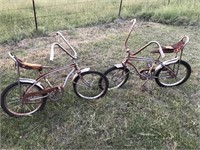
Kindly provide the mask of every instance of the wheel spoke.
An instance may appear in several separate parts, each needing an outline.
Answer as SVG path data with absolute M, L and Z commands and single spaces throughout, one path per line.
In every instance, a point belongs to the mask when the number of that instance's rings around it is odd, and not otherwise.
M 191 69 L 190 65 L 183 61 L 178 61 L 177 63 L 171 64 L 168 65 L 163 68 L 157 72 L 155 80 L 158 84 L 158 85 L 163 86 L 172 87 L 170 86 L 175 86 L 179 85 L 183 83 L 189 78 L 191 73 Z
M 2 101 L 1 105 L 4 111 L 11 116 L 24 116 L 29 115 L 43 108 L 46 101 L 46 99 L 43 99 L 42 96 L 43 96 L 42 94 L 37 96 L 39 98 L 36 100 L 28 101 L 24 103 L 23 104 L 21 98 L 20 100 L 21 95 L 19 93 L 19 89 L 18 82 L 15 82 L 7 87 L 2 93 Z M 21 93 L 25 93 L 23 92 L 32 85 L 31 83 L 20 83 L 21 91 Z M 35 85 L 29 90 L 30 94 L 32 92 L 36 92 L 42 89 Z
M 109 89 L 114 89 L 122 86 L 127 80 L 129 76 L 129 71 L 126 69 L 122 67 L 123 68 L 119 68 L 113 67 L 109 69 L 105 72 L 105 74 L 109 81 Z
M 95 71 L 89 71 L 84 73 L 83 74 L 82 72 L 81 77 L 78 77 L 74 80 L 73 85 L 75 92 L 78 96 L 87 99 L 96 99 L 100 97 L 106 93 L 108 85 L 108 81 L 107 80 L 102 74 Z M 106 79 L 106 83 L 105 81 Z

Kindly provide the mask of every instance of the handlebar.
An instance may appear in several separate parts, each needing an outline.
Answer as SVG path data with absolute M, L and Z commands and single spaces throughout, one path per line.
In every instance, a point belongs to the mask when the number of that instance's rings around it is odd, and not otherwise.
M 160 44 L 158 43 L 160 42 L 154 41 L 150 41 L 150 42 L 146 44 L 146 45 L 141 48 L 141 50 L 146 48 L 147 47 L 152 44 L 156 44 L 158 46 L 159 52 L 162 58 L 166 57 L 165 56 L 165 55 Z
M 8 53 L 11 58 L 12 58 L 15 63 L 17 63 L 17 60 L 15 59 L 15 55 L 14 55 L 10 52 Z
M 158 45 L 159 51 L 162 58 L 166 57 L 165 56 L 165 54 L 163 52 L 161 45 L 160 46 L 159 42 L 155 41 L 151 41 L 144 46 L 137 52 L 135 54 L 139 53 L 140 51 L 144 49 L 150 45 L 154 43 L 154 44 Z M 125 41 L 125 47 L 128 53 L 130 49 L 128 47 L 127 43 L 130 36 L 136 23 L 136 19 L 132 19 L 131 22 L 132 22 L 132 26 L 131 26 L 127 37 Z
M 128 49 L 127 43 L 130 36 L 133 30 L 133 26 L 134 27 L 136 23 L 136 19 L 133 19 L 129 22 L 132 22 L 132 25 L 130 29 L 127 37 L 125 41 L 125 48 Z
M 66 50 L 63 46 L 58 43 L 53 43 L 51 47 L 50 60 L 52 61 L 54 57 L 54 47 L 57 46 L 63 50 L 63 51 L 67 53 L 67 55 L 68 55 L 73 59 L 77 59 L 77 54 L 75 50 L 71 45 L 60 32 L 57 32 L 56 34 L 61 36 L 62 38 L 65 42 L 70 48 L 73 52 L 74 54 L 75 55 L 70 54 L 69 51 Z

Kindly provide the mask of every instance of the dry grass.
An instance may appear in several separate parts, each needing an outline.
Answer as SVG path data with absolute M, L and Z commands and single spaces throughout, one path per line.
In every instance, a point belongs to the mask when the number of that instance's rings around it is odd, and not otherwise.
M 15 119 L 8 117 L 1 109 L 1 148 L 6 149 L 199 149 L 200 145 L 199 140 L 199 112 L 200 70 L 198 53 L 199 41 L 199 28 L 187 27 L 177 27 L 145 22 L 138 22 L 134 33 L 130 40 L 130 44 L 133 49 L 140 47 L 150 40 L 158 40 L 163 45 L 177 41 L 181 36 L 185 34 L 189 35 L 191 40 L 185 50 L 183 59 L 188 62 L 192 67 L 193 72 L 189 80 L 181 86 L 172 88 L 160 88 L 154 83 L 153 95 L 140 91 L 141 82 L 138 77 L 132 76 L 122 88 L 108 92 L 106 96 L 95 102 L 90 102 L 77 98 L 72 89 L 70 83 L 62 100 L 55 103 L 48 102 L 44 111 L 34 114 L 34 116 Z M 123 49 L 123 43 L 129 27 L 129 22 L 124 22 L 112 23 L 101 26 L 97 26 L 90 28 L 80 28 L 62 31 L 64 34 L 77 49 L 80 64 L 83 68 L 92 66 L 92 70 L 104 71 L 116 63 L 120 63 L 125 53 Z M 51 43 L 55 41 L 54 33 L 50 33 L 47 37 L 29 39 L 25 39 L 14 45 L 1 45 L 4 53 L 0 56 L 7 65 L 2 67 L 4 72 L 1 76 L 1 88 L 4 87 L 14 79 L 12 71 L 7 69 L 11 65 L 6 63 L 10 61 L 7 54 L 8 51 L 12 51 L 26 61 L 48 64 L 50 48 Z M 65 64 L 67 59 L 60 55 L 56 55 L 58 56 L 56 65 Z M 30 75 L 25 73 L 23 75 Z

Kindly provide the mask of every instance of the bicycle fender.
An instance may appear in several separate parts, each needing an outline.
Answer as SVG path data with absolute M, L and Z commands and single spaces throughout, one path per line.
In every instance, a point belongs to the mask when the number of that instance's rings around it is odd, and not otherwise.
M 162 67 L 163 69 L 163 65 L 164 66 L 178 62 L 180 60 L 177 58 L 173 58 L 175 59 L 168 60 L 163 62 L 155 68 L 155 71 L 157 71 L 161 69 Z
M 82 73 L 86 72 L 90 70 L 90 68 L 85 68 L 80 71 Z M 78 73 L 76 73 L 73 78 L 72 81 L 78 76 Z
M 117 68 L 125 67 L 122 65 L 124 64 L 115 64 L 114 66 Z
M 41 89 L 45 89 L 44 88 L 41 84 L 40 82 L 36 83 L 36 80 L 28 78 L 20 78 L 20 80 L 19 78 L 20 82 L 25 83 L 29 83 L 34 84 L 37 83 L 35 84 L 41 88 Z

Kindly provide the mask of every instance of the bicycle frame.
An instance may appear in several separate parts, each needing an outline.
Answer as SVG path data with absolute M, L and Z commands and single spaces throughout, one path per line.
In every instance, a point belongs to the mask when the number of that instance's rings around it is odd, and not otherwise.
M 155 73 L 164 66 L 166 66 L 170 64 L 176 63 L 176 62 L 180 59 L 176 58 L 166 61 L 162 62 L 159 60 L 155 60 L 151 58 L 139 57 L 133 56 L 129 56 L 131 57 L 125 57 L 125 58 L 122 62 L 121 64 L 115 64 L 114 66 L 118 68 L 125 67 L 123 68 L 128 68 L 126 67 L 131 66 L 136 71 L 137 75 L 139 75 L 141 79 L 153 79 L 157 78 L 153 75 L 157 74 Z M 143 70 L 139 71 L 133 63 L 131 62 L 136 61 L 146 62 L 148 68 L 145 69 L 147 70 Z M 146 76 L 140 72 L 142 72 L 143 71 L 148 71 L 149 75 L 150 74 L 152 75 L 148 78 L 146 78 Z M 175 76 L 178 72 L 174 73 L 172 72 Z
M 118 64 L 114 65 L 117 67 L 120 67 L 129 65 L 133 67 L 137 73 L 138 75 L 143 76 L 137 69 L 133 63 L 131 62 L 134 61 L 140 61 L 145 62 L 148 64 L 148 68 L 150 68 L 149 72 L 150 71 L 155 70 L 155 73 L 164 66 L 166 66 L 172 63 L 175 63 L 182 59 L 183 52 L 183 48 L 186 46 L 189 41 L 189 37 L 187 36 L 183 36 L 179 41 L 179 42 L 171 46 L 165 47 L 162 48 L 160 44 L 156 41 L 151 41 L 147 44 L 145 45 L 137 51 L 135 53 L 131 52 L 128 46 L 128 40 L 131 34 L 136 23 L 136 19 L 132 19 L 134 20 L 131 20 L 132 24 L 127 37 L 125 41 L 125 48 L 127 53 L 127 57 L 122 61 L 122 65 Z M 157 45 L 159 49 L 159 50 L 155 52 L 160 54 L 156 60 L 152 59 L 153 58 L 136 57 L 136 55 L 152 44 L 156 44 Z M 161 56 L 163 59 L 165 56 L 164 51 L 163 53 L 163 48 L 171 50 L 171 51 L 165 53 L 173 53 L 175 50 L 175 57 L 169 60 L 162 62 L 159 60 Z M 178 58 L 178 53 L 180 50 L 180 55 Z M 157 63 L 157 65 L 156 66 L 152 63 Z M 176 50 L 175 48 L 176 46 Z M 178 69 L 177 70 L 178 72 Z
M 151 41 L 135 52 L 131 52 L 131 51 L 128 46 L 128 40 L 132 32 L 136 22 L 136 19 L 133 19 L 132 21 L 131 19 L 132 25 L 130 28 L 129 32 L 124 44 L 127 55 L 124 59 L 120 64 L 115 64 L 114 66 L 121 69 L 124 68 L 124 69 L 121 74 L 121 75 L 126 76 L 126 71 L 128 75 L 129 71 L 128 66 L 129 68 L 129 66 L 135 70 L 137 75 L 139 75 L 141 79 L 146 81 L 142 84 L 142 86 L 149 80 L 157 79 L 157 72 L 161 70 L 162 68 L 166 68 L 170 74 L 171 77 L 176 78 L 179 72 L 179 68 L 181 61 L 183 53 L 183 50 L 185 46 L 189 41 L 189 37 L 187 36 L 182 37 L 182 39 L 177 43 L 171 46 L 162 46 L 156 41 Z M 153 44 L 157 44 L 158 48 L 159 49 L 151 51 L 151 53 L 155 53 L 159 54 L 157 58 L 139 57 L 135 56 L 138 54 L 148 47 Z M 137 67 L 136 69 L 137 64 L 134 64 L 133 61 L 137 61 L 144 62 L 146 63 L 147 67 L 141 70 L 140 71 Z M 171 59 L 165 61 L 161 61 L 160 58 L 164 58 L 165 57 L 165 53 L 175 53 L 175 57 Z M 178 66 L 175 70 L 175 65 L 179 60 Z M 167 65 L 172 65 L 170 64 L 174 64 L 171 68 Z M 126 69 L 128 69 L 128 72 L 127 71 Z M 177 54 L 179 53 L 180 55 Z
M 20 83 L 23 82 L 27 82 L 33 84 L 25 90 L 27 94 L 25 94 L 22 98 L 21 96 L 22 102 L 22 103 L 28 101 L 28 97 L 32 97 L 37 96 L 41 94 L 45 94 L 46 96 L 41 97 L 37 97 L 37 99 L 43 98 L 48 96 L 49 93 L 59 91 L 63 92 L 69 78 L 74 74 L 74 78 L 73 76 L 72 81 L 78 76 L 80 76 L 80 77 L 86 85 L 88 84 L 87 81 L 85 81 L 81 75 L 81 73 L 86 72 L 90 70 L 90 68 L 86 68 L 81 70 L 76 61 L 77 57 L 77 54 L 73 47 L 70 44 L 64 37 L 60 32 L 57 32 L 57 35 L 60 35 L 65 42 L 71 48 L 74 53 L 74 55 L 70 54 L 63 46 L 57 43 L 53 43 L 51 47 L 50 61 L 51 60 L 53 60 L 54 54 L 54 47 L 57 46 L 69 56 L 72 58 L 73 63 L 70 64 L 66 66 L 58 68 L 54 68 L 49 66 L 41 66 L 36 64 L 32 64 L 24 63 L 19 59 L 11 53 L 9 53 L 10 56 L 14 61 L 17 68 L 17 79 L 19 87 L 19 95 L 22 95 Z M 71 69 L 71 70 L 64 80 L 63 84 L 58 86 L 53 86 L 47 78 L 49 75 L 56 74 L 56 73 L 61 71 L 68 70 L 70 67 Z M 32 67 L 31 69 L 33 69 L 37 70 L 39 74 L 39 75 L 36 79 L 20 78 L 20 67 L 27 69 L 30 69 L 30 67 Z M 37 92 L 27 93 L 36 85 L 42 88 L 44 90 Z M 40 82 L 43 78 L 44 79 L 50 88 L 47 89 L 42 86 Z M 42 68 L 43 69 L 52 69 L 46 73 L 41 73 Z M 34 98 L 31 100 L 35 100 Z
M 162 50 L 161 45 L 156 41 L 151 41 L 135 52 L 136 53 L 131 52 L 128 46 L 128 40 L 131 34 L 136 23 L 136 19 L 133 19 L 132 21 L 131 19 L 132 25 L 130 29 L 127 37 L 125 41 L 125 47 L 127 55 L 122 62 L 122 64 L 118 64 L 114 65 L 118 68 L 119 67 L 127 67 L 127 65 L 128 65 L 132 66 L 140 77 L 144 76 L 145 78 L 145 76 L 141 74 L 132 62 L 133 61 L 139 61 L 146 62 L 148 66 L 149 69 L 150 67 L 149 71 L 148 69 L 149 73 L 152 73 L 152 70 L 155 70 L 154 65 L 155 63 L 159 63 L 160 64 L 161 62 L 159 60 L 160 57 L 164 58 L 165 56 L 165 55 Z M 136 57 L 136 55 L 151 45 L 153 44 L 156 44 L 158 46 L 160 55 L 158 56 L 157 60 L 155 60 L 151 58 L 140 57 Z
M 20 72 L 19 65 L 17 61 L 11 53 L 9 53 L 9 54 L 13 60 L 14 60 L 17 67 L 17 73 L 18 77 L 17 79 L 19 87 L 19 91 L 20 95 L 22 95 L 21 90 L 20 83 L 23 82 L 27 82 L 33 84 L 25 90 L 27 94 L 26 94 L 23 96 L 22 101 L 28 101 L 27 98 L 27 97 L 34 96 L 41 94 L 47 94 L 52 92 L 52 91 L 56 92 L 55 91 L 59 90 L 63 91 L 65 86 L 66 86 L 67 82 L 72 75 L 74 75 L 72 79 L 72 81 L 74 80 L 76 76 L 81 76 L 81 73 L 85 72 L 90 70 L 90 68 L 86 68 L 81 70 L 76 62 L 73 60 L 74 63 L 68 65 L 64 67 L 58 68 L 54 68 L 53 70 L 52 67 L 48 66 L 43 66 L 44 68 L 48 68 L 52 69 L 49 72 L 42 74 L 41 71 L 38 71 L 39 75 L 36 79 L 20 78 Z M 71 70 L 64 80 L 64 81 L 61 86 L 59 86 L 53 87 L 49 80 L 47 78 L 49 75 L 56 74 L 56 73 L 61 71 L 68 70 L 70 67 L 71 69 Z M 31 88 L 35 86 L 36 85 L 40 86 L 43 90 L 39 92 L 32 93 L 27 93 L 32 89 Z M 49 86 L 51 88 L 46 89 L 42 86 L 40 82 L 43 78 Z M 42 97 L 38 97 L 38 99 L 40 98 Z M 82 77 L 81 79 L 83 79 Z M 34 98 L 33 100 L 35 100 Z
M 126 66 L 126 68 L 128 64 L 129 65 L 133 67 L 137 73 L 138 75 L 143 76 L 138 70 L 132 62 L 133 61 L 137 61 L 146 62 L 146 63 L 150 69 L 149 71 L 152 72 L 152 70 L 153 70 L 155 66 L 154 67 L 154 63 L 156 63 L 160 64 L 161 62 L 159 61 L 160 55 L 157 60 L 152 59 L 154 58 L 142 57 L 136 57 L 136 54 L 140 53 L 143 50 L 147 47 L 151 45 L 152 44 L 157 44 L 159 47 L 160 45 L 159 43 L 155 41 L 151 41 L 136 52 L 135 53 L 131 53 L 129 49 L 127 52 L 128 54 L 122 62 L 123 66 Z

